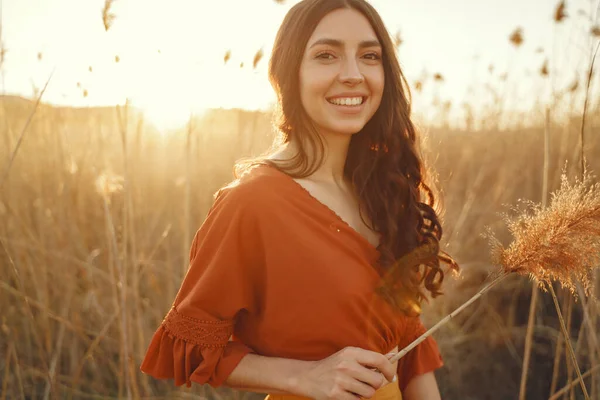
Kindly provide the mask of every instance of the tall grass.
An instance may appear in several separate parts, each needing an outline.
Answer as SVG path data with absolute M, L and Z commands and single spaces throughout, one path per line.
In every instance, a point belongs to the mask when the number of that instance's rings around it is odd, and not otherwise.
M 3 397 L 43 397 L 45 393 L 76 398 L 116 397 L 139 398 L 156 394 L 184 396 L 168 382 L 157 382 L 139 373 L 138 366 L 150 337 L 167 310 L 185 273 L 190 232 L 201 224 L 216 189 L 230 179 L 234 159 L 259 152 L 270 144 L 269 115 L 239 111 L 215 111 L 189 124 L 189 129 L 167 137 L 159 135 L 131 108 L 86 110 L 54 108 L 41 104 L 36 112 L 0 195 L 0 272 L 0 306 L 3 310 L 2 323 Z M 516 131 L 428 131 L 427 152 L 432 157 L 445 202 L 446 247 L 463 266 L 463 278 L 448 282 L 447 294 L 432 303 L 425 313 L 429 321 L 435 320 L 479 288 L 489 270 L 486 240 L 480 236 L 486 226 L 499 227 L 497 213 L 521 197 L 539 202 L 543 155 L 539 142 L 543 126 Z M 528 297 L 527 280 L 510 280 L 500 289 L 495 289 L 478 308 L 449 324 L 437 336 L 448 367 L 437 374 L 446 398 L 456 398 L 457 394 L 474 397 L 496 390 L 500 399 L 517 395 L 520 378 L 518 356 L 522 351 L 527 317 L 522 304 Z M 528 388 L 530 395 L 549 388 L 552 357 L 542 355 L 558 337 L 558 322 L 549 310 L 542 310 L 544 338 L 535 337 Z M 575 117 L 550 130 L 548 190 L 556 189 L 560 183 L 557 172 L 564 164 L 561 154 L 577 155 L 577 134 L 565 139 L 562 132 L 576 132 L 581 120 Z M 5 98 L 0 112 L 9 124 L 2 132 L 4 142 L 14 145 L 34 103 Z M 591 367 L 583 355 L 589 343 L 578 339 L 579 356 L 585 371 Z M 600 141 L 590 135 L 587 154 L 600 154 Z M 598 128 L 600 114 L 597 108 L 589 113 L 591 130 Z M 496 378 L 473 379 L 464 374 L 476 368 L 482 376 L 487 372 Z M 590 157 L 590 170 L 600 170 L 600 157 Z M 567 174 L 576 174 L 576 158 L 567 164 Z M 568 382 L 564 370 L 557 379 L 559 388 Z M 230 393 L 195 387 L 193 392 Z M 11 148 L 2 147 L 1 158 L 8 159 Z M 581 318 L 581 311 L 574 307 L 573 319 Z M 597 316 L 598 308 L 587 309 Z M 489 353 L 482 363 L 481 352 Z

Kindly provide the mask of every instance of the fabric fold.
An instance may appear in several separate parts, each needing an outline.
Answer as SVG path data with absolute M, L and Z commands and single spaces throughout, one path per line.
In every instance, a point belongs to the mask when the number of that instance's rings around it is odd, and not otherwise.
M 405 356 L 399 360 L 397 369 L 399 386 L 401 391 L 404 391 L 411 380 L 415 377 L 436 370 L 444 365 L 443 360 L 436 341 L 433 337 L 429 336 L 422 342 L 409 352 Z

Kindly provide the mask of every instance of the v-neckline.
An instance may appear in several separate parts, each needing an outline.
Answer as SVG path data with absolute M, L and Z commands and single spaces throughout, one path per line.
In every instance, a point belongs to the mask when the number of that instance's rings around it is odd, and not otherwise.
M 368 246 L 370 250 L 375 252 L 379 254 L 378 248 L 374 245 L 364 236 L 360 233 L 345 220 L 334 210 L 330 207 L 317 198 L 306 188 L 298 182 L 292 177 L 274 166 L 269 164 L 262 164 L 274 170 L 285 178 L 290 182 L 302 192 L 314 203 L 315 203 L 327 212 L 338 222 L 342 224 L 346 227 L 363 242 Z

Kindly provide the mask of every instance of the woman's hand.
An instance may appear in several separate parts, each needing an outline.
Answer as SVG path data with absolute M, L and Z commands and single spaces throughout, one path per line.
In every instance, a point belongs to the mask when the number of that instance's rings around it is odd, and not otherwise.
M 322 360 L 309 363 L 297 379 L 297 390 L 304 396 L 320 400 L 353 400 L 361 398 L 369 398 L 374 396 L 376 390 L 392 381 L 396 373 L 394 365 L 388 360 L 388 356 L 376 352 L 354 347 L 347 347 Z

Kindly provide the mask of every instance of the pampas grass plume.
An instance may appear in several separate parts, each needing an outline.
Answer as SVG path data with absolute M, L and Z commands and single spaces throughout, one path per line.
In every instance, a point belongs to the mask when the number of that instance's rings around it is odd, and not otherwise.
M 577 180 L 571 185 L 563 173 L 560 189 L 552 195 L 550 205 L 545 208 L 529 202 L 521 202 L 524 208 L 513 217 L 504 214 L 504 220 L 514 240 L 506 248 L 489 232 L 488 236 L 491 246 L 491 261 L 507 273 L 517 273 L 530 276 L 536 280 L 542 290 L 553 281 L 557 281 L 576 296 L 576 282 L 581 283 L 587 296 L 592 295 L 594 287 L 593 269 L 600 265 L 600 183 L 592 183 L 592 175 L 585 174 L 583 180 Z

